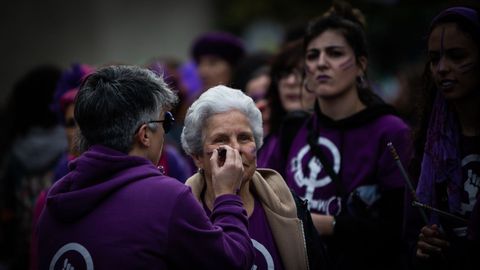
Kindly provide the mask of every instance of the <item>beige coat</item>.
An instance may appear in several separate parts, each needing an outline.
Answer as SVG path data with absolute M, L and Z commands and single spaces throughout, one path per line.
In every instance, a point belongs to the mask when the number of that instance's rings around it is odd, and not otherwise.
M 268 169 L 257 169 L 252 178 L 253 187 L 263 207 L 282 261 L 285 270 L 301 270 L 308 269 L 308 260 L 305 240 L 303 230 L 302 221 L 297 218 L 297 210 L 294 199 L 288 187 L 282 177 L 275 171 Z M 202 204 L 200 196 L 206 181 L 201 174 L 197 173 L 191 177 L 186 181 L 186 185 L 190 186 L 195 197 Z

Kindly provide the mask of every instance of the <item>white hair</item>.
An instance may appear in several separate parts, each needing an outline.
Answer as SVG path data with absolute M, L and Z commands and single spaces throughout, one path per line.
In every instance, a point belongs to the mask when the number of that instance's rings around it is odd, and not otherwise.
M 261 113 L 252 99 L 240 90 L 230 88 L 223 85 L 219 85 L 209 89 L 202 94 L 190 107 L 187 112 L 184 123 L 184 127 L 181 136 L 181 140 L 182 146 L 186 153 L 190 155 L 201 154 L 202 152 L 204 138 L 203 129 L 208 118 L 215 114 L 227 112 L 233 110 L 237 110 L 244 114 L 249 121 L 253 134 L 257 150 L 263 145 L 263 130 Z

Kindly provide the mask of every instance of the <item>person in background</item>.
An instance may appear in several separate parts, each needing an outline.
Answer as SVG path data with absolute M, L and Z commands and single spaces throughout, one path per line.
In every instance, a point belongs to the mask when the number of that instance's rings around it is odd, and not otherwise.
M 290 191 L 282 177 L 275 171 L 267 169 L 257 169 L 256 162 L 256 152 L 262 144 L 263 134 L 261 114 L 252 99 L 239 90 L 220 85 L 206 91 L 196 100 L 188 110 L 182 135 L 182 144 L 184 149 L 193 159 L 200 171 L 187 180 L 186 184 L 190 186 L 198 202 L 211 217 L 214 213 L 215 187 L 215 168 L 211 163 L 211 159 L 215 159 L 223 150 L 227 163 L 230 159 L 238 160 L 243 166 L 242 181 L 237 191 L 246 208 L 249 219 L 249 233 L 256 250 L 256 254 L 253 269 L 323 269 L 326 262 L 305 202 L 301 200 Z
M 281 164 L 280 160 L 286 155 L 294 135 L 301 126 L 304 120 L 311 115 L 315 98 L 313 94 L 305 90 L 303 82 L 304 72 L 304 59 L 303 40 L 296 40 L 285 44 L 274 57 L 271 66 L 270 76 L 272 81 L 266 94 L 266 99 L 270 112 L 269 123 L 268 128 L 263 128 L 266 132 L 265 136 L 264 145 L 260 148 L 257 161 L 259 167 L 272 168 L 281 172 L 285 164 Z
M 268 130 L 270 114 L 270 109 L 267 101 L 265 97 L 266 94 L 271 82 L 270 71 L 270 67 L 272 55 L 267 52 L 260 51 L 258 52 L 252 53 L 244 57 L 242 61 L 239 63 L 233 78 L 232 88 L 242 90 L 253 99 L 257 107 L 262 112 L 262 120 L 264 128 L 264 134 L 267 134 Z
M 61 156 L 54 170 L 54 176 L 51 182 L 40 192 L 36 198 L 33 210 L 32 224 L 31 243 L 36 243 L 37 239 L 35 228 L 40 215 L 44 208 L 47 194 L 51 185 L 67 174 L 69 170 L 68 164 L 79 155 L 78 149 L 74 140 L 78 130 L 74 117 L 74 110 L 75 106 L 74 101 L 78 92 L 78 88 L 84 78 L 93 72 L 94 68 L 88 65 L 75 63 L 68 69 L 63 72 L 58 81 L 50 108 L 57 116 L 58 122 L 64 126 L 68 147 Z M 38 268 L 38 261 L 37 252 L 35 245 L 30 245 L 30 269 L 34 270 Z
M 75 135 L 78 129 L 74 117 L 74 102 L 79 86 L 84 78 L 94 71 L 94 67 L 84 64 L 73 63 L 71 67 L 63 72 L 57 84 L 52 103 L 50 107 L 53 112 L 57 114 L 58 121 L 65 127 L 65 131 L 68 144 L 68 148 L 57 165 L 55 171 L 54 181 L 56 181 L 68 173 L 68 163 L 76 157 L 79 153 L 75 146 Z
M 428 34 L 428 59 L 424 70 L 425 88 L 422 92 L 421 115 L 414 140 L 415 156 L 411 166 L 413 178 L 418 179 L 417 198 L 421 203 L 434 207 L 457 217 L 453 218 L 433 212 L 427 212 L 427 224 L 419 216 L 418 209 L 408 209 L 407 224 L 407 235 L 413 247 L 411 254 L 413 269 L 480 269 L 480 205 L 479 201 L 480 177 L 480 76 L 480 18 L 478 9 L 461 6 L 455 6 L 442 11 L 432 20 Z
M 394 109 L 385 103 L 371 91 L 366 76 L 368 60 L 367 45 L 364 28 L 365 22 L 361 11 L 342 1 L 335 1 L 330 9 L 322 16 L 310 22 L 304 40 L 305 62 L 305 88 L 315 94 L 315 106 L 313 115 L 309 117 L 295 135 L 285 161 L 283 171 L 288 184 L 299 196 L 308 201 L 314 225 L 326 244 L 329 258 L 333 261 L 333 269 L 398 269 L 403 267 L 405 250 L 401 240 L 402 234 L 404 191 L 404 180 L 386 144 L 390 142 L 398 149 L 401 162 L 407 164 L 410 158 L 409 128 L 395 113 Z
M 235 70 L 238 64 L 245 55 L 245 51 L 243 41 L 237 37 L 227 32 L 208 32 L 201 35 L 195 40 L 194 40 L 191 52 L 196 64 L 199 76 L 202 83 L 203 91 L 219 84 L 230 85 L 232 81 Z
M 167 85 L 176 93 L 179 98 L 179 102 L 172 111 L 175 121 L 170 131 L 166 136 L 166 140 L 163 147 L 161 157 L 158 164 L 163 170 L 164 174 L 171 177 L 179 180 L 183 183 L 194 171 L 194 167 L 181 148 L 180 138 L 183 127 L 183 121 L 185 114 L 186 96 L 186 92 L 178 71 L 179 65 L 174 59 L 167 59 L 163 60 L 159 59 L 155 59 L 147 65 L 148 69 L 153 71 L 159 76 L 163 78 Z
M 13 269 L 27 269 L 29 264 L 29 255 L 32 215 L 35 201 L 39 193 L 52 183 L 54 169 L 60 157 L 67 150 L 67 143 L 63 127 L 59 125 L 54 114 L 49 107 L 57 83 L 61 74 L 61 68 L 51 65 L 41 65 L 31 69 L 16 82 L 7 103 L 6 122 L 2 128 L 2 166 L 3 170 L 0 177 L 0 259 L 6 267 Z
M 242 90 L 255 101 L 264 98 L 267 90 L 270 84 L 270 78 L 269 74 L 272 55 L 270 53 L 262 51 L 247 54 L 240 62 L 237 66 L 231 85 L 232 88 Z
M 218 155 L 214 154 L 211 161 L 213 184 L 214 206 L 212 215 L 209 219 L 193 197 L 190 189 L 175 179 L 162 175 L 157 167 L 165 136 L 171 127 L 173 119 L 169 111 L 177 101 L 177 97 L 160 78 L 151 71 L 133 66 L 109 66 L 97 70 L 86 78 L 77 95 L 74 114 L 79 130 L 79 146 L 82 154 L 70 163 L 71 171 L 49 190 L 46 206 L 37 224 L 39 269 L 65 268 L 72 269 L 250 269 L 253 263 L 254 251 L 247 230 L 247 215 L 240 198 L 235 192 L 242 179 L 243 166 L 240 160 L 228 158 L 223 165 L 218 165 Z

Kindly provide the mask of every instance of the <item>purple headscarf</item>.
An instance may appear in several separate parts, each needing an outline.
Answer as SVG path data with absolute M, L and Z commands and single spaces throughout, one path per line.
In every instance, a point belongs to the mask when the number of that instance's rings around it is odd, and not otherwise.
M 424 154 L 421 166 L 421 172 L 417 189 L 417 194 L 420 201 L 429 205 L 436 206 L 435 184 L 448 181 L 449 203 L 450 211 L 457 212 L 460 210 L 461 202 L 460 197 L 463 184 L 461 176 L 461 169 L 459 147 L 459 124 L 454 114 L 449 107 L 442 93 L 437 92 L 427 132 L 427 140 L 425 145 Z
M 455 16 L 462 20 L 466 21 L 467 23 L 473 25 L 477 32 L 477 34 L 480 34 L 480 22 L 478 14 L 479 13 L 475 10 L 470 8 L 464 7 L 453 7 L 445 10 L 438 14 L 432 21 L 430 26 L 430 30 L 432 30 L 435 25 L 440 21 L 447 17 Z

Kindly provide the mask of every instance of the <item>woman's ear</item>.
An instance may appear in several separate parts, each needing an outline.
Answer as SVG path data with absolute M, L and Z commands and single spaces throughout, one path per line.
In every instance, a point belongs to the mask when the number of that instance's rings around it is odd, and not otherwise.
M 368 63 L 368 59 L 364 56 L 360 56 L 359 58 L 358 56 L 358 66 L 359 66 L 361 70 L 361 74 L 357 75 L 360 76 L 364 76 L 366 72 Z
M 192 157 L 192 158 L 197 168 L 202 169 L 206 168 L 205 167 L 203 162 L 203 158 L 202 160 L 201 155 L 195 154 L 190 156 Z
M 150 141 L 150 133 L 147 124 L 142 124 L 139 129 L 137 133 L 135 135 L 135 139 L 138 143 L 140 145 L 145 147 L 149 147 L 151 142 Z

